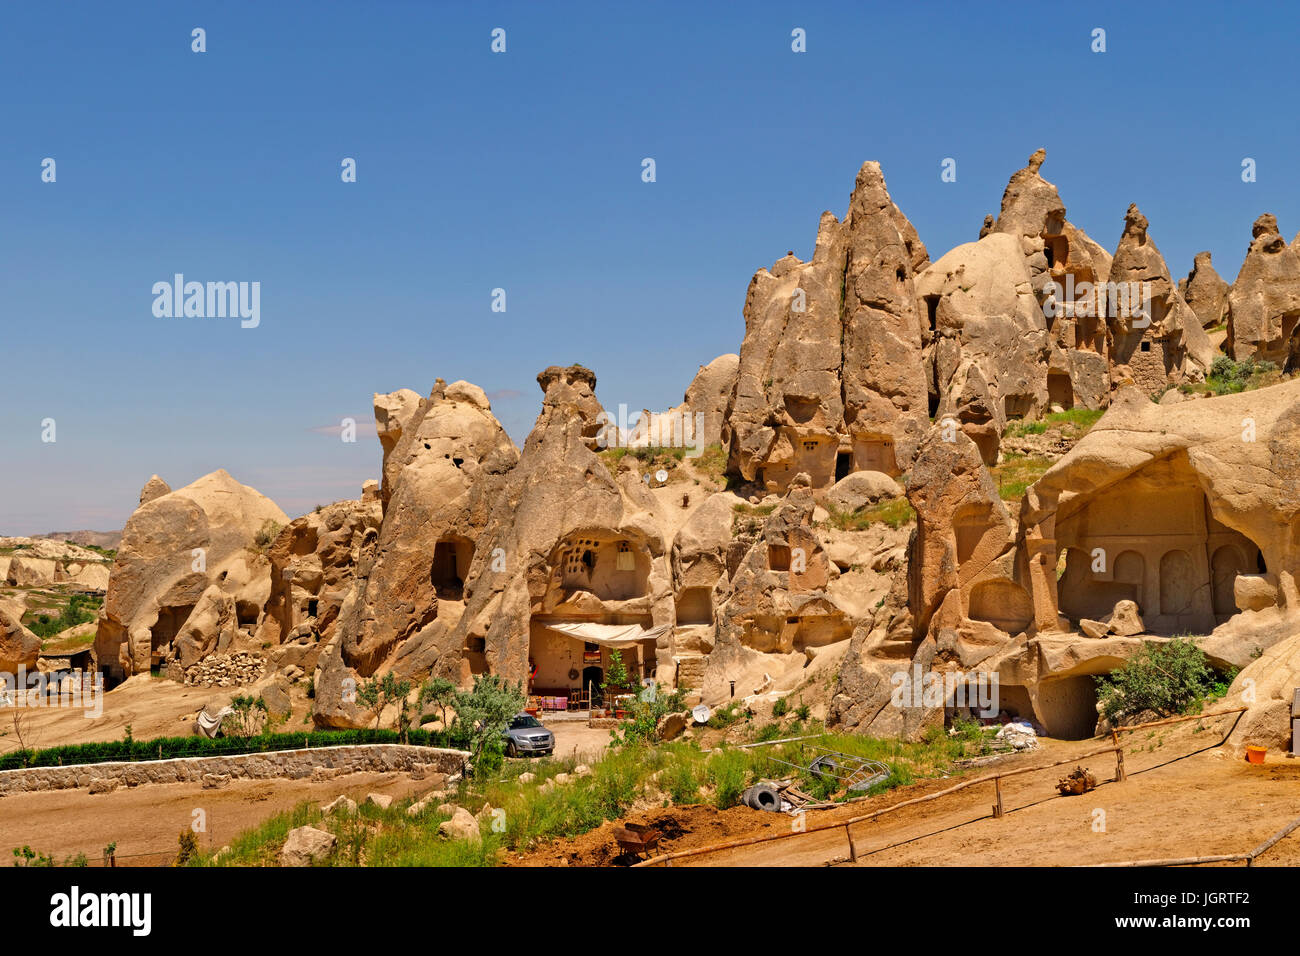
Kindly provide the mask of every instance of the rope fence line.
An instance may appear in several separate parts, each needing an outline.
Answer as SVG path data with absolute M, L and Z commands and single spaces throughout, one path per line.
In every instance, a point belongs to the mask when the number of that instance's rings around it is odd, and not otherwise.
M 907 800 L 841 821 L 831 822 L 793 831 L 766 834 L 663 854 L 637 863 L 633 867 L 671 866 L 673 861 L 765 843 L 843 829 L 849 848 L 848 862 L 857 862 L 859 854 L 850 828 L 855 824 L 875 820 L 884 815 L 906 807 L 927 803 L 972 787 L 992 782 L 995 790 L 995 802 L 992 807 L 992 817 L 1001 819 L 1007 811 L 1003 807 L 1001 782 L 1003 778 L 1045 770 L 1107 754 L 1114 754 L 1116 761 L 1115 783 L 1127 780 L 1123 748 L 1118 741 L 1119 734 L 1182 722 L 1242 713 L 1248 708 L 1243 706 L 1207 713 L 1183 716 L 1146 723 L 1114 728 L 1111 733 L 1111 745 L 1038 766 L 1001 771 L 962 782 L 938 792 Z M 870 798 L 865 796 L 845 801 L 843 805 Z M 1291 831 L 1276 836 L 1275 843 Z M 1217 747 L 1228 739 L 1226 735 Z

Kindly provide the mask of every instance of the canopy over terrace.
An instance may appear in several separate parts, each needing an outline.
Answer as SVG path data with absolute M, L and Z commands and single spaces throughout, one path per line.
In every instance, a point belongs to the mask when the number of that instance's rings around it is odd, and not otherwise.
M 624 649 L 637 646 L 641 641 L 654 640 L 671 629 L 671 624 L 648 628 L 640 624 L 620 625 L 611 625 L 586 622 L 558 622 L 545 625 L 550 629 L 589 643 L 597 644 L 614 649 Z
M 598 697 L 613 651 L 621 654 L 628 669 L 634 674 L 652 675 L 655 665 L 655 647 L 658 638 L 671 630 L 671 625 L 648 627 L 642 624 L 603 624 L 591 622 L 546 622 L 533 636 L 530 649 L 531 694 L 540 699 L 538 705 L 543 709 L 566 709 L 586 706 Z

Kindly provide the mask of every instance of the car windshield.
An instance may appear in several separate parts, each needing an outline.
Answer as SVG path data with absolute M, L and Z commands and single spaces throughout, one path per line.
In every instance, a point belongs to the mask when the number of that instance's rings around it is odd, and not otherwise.
M 541 723 L 535 718 L 529 715 L 522 715 L 514 718 L 511 723 L 510 729 L 520 729 L 542 727 Z

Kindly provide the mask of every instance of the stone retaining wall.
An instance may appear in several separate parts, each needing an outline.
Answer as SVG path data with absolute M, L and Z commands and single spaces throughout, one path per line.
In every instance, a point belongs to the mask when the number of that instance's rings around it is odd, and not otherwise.
M 232 779 L 301 779 L 311 777 L 325 779 L 346 773 L 395 771 L 458 774 L 469 755 L 465 751 L 395 744 L 371 744 L 312 748 L 222 756 L 177 758 L 152 761 L 99 763 L 0 771 L 0 796 L 13 793 L 86 788 L 94 792 L 106 792 L 122 785 L 131 787 L 148 784 L 200 782 L 207 786 L 220 786 Z

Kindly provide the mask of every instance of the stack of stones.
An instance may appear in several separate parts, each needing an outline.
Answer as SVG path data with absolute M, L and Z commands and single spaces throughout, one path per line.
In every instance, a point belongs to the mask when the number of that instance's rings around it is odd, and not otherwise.
M 207 685 L 225 687 L 254 683 L 262 676 L 265 666 L 264 658 L 249 652 L 237 652 L 231 655 L 213 655 L 193 665 L 185 671 L 184 684 L 189 685 Z

